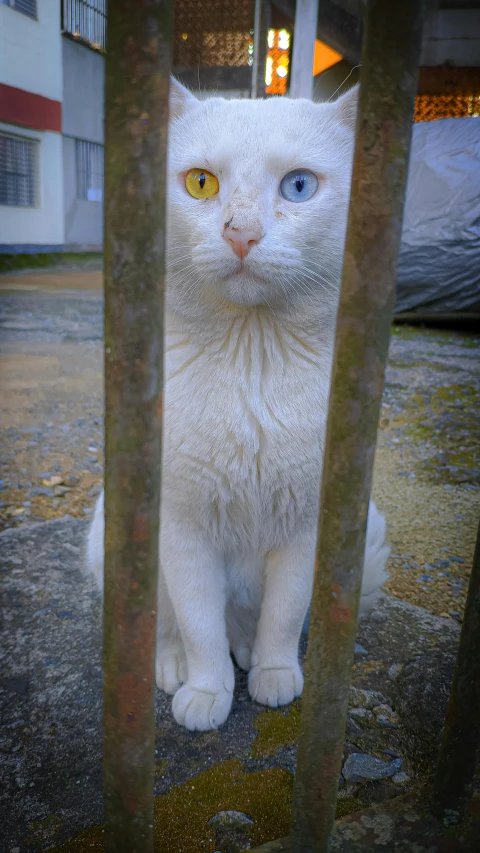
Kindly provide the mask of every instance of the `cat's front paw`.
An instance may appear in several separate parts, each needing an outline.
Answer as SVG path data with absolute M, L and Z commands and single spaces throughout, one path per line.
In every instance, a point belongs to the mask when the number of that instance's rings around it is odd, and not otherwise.
M 187 662 L 182 642 L 168 644 L 158 649 L 156 653 L 155 667 L 156 683 L 159 689 L 163 690 L 168 694 L 175 694 L 178 689 L 187 681 Z
M 248 684 L 250 695 L 254 701 L 274 708 L 291 702 L 303 692 L 303 675 L 297 662 L 288 667 L 266 668 L 256 665 L 250 670 Z
M 173 714 L 177 723 L 184 726 L 189 730 L 205 731 L 217 728 L 224 723 L 229 714 L 232 702 L 233 693 L 224 689 L 218 692 L 210 692 L 197 689 L 186 684 L 175 693 L 172 705 Z

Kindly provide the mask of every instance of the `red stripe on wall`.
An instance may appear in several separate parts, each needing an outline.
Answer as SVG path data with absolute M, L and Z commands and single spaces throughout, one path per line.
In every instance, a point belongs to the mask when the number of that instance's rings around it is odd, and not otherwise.
M 61 132 L 61 112 L 62 106 L 61 102 L 51 99 L 0 83 L 0 121 L 39 130 L 47 130 Z

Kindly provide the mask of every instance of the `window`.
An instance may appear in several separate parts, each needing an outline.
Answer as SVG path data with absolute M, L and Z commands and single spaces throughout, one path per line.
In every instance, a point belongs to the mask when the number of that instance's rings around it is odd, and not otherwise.
M 1 3 L 15 9 L 20 12 L 34 19 L 37 19 L 37 0 L 0 0 L 0 4 Z
M 63 32 L 67 33 L 97 49 L 105 50 L 106 44 L 106 26 L 107 0 L 62 0 L 62 26 Z
M 77 184 L 77 198 L 92 201 L 103 201 L 103 177 L 104 153 L 103 146 L 101 145 L 81 140 L 76 140 L 76 162 Z
M 0 133 L 0 205 L 4 205 L 24 207 L 35 207 L 37 202 L 38 162 L 38 143 L 34 140 Z

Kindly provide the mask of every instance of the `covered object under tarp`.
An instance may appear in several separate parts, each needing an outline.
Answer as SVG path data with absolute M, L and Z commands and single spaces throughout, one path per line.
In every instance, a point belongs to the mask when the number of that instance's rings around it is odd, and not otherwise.
M 425 316 L 480 313 L 480 117 L 439 120 L 414 124 L 406 202 L 398 271 L 396 314 L 415 313 Z

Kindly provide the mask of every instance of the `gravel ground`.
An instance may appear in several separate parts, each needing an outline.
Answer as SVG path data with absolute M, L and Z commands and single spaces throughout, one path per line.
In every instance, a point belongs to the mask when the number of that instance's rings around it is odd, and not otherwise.
M 375 472 L 374 497 L 387 516 L 392 551 L 388 592 L 439 615 L 461 621 L 480 508 L 479 416 L 480 337 L 467 333 L 398 327 L 393 329 L 380 426 Z M 2 380 L 2 428 L 0 496 L 0 530 L 65 516 L 89 517 L 102 483 L 102 320 L 101 275 L 97 271 L 64 273 L 47 273 L 0 277 L 0 368 Z
M 86 520 L 66 517 L 0 533 L 0 573 L 3 593 L 0 632 L 2 667 L 0 682 L 0 853 L 35 853 L 56 842 L 55 853 L 103 853 L 101 760 L 102 736 L 101 602 L 82 570 Z M 175 724 L 171 712 L 171 698 L 156 689 L 155 818 L 156 849 L 169 853 L 237 853 L 246 846 L 246 834 L 253 845 L 288 833 L 301 702 L 279 709 L 265 709 L 248 697 L 246 675 L 237 669 L 233 711 L 221 730 L 191 733 Z M 343 772 L 339 779 L 338 817 L 403 793 L 429 773 L 438 747 L 458 640 L 458 625 L 389 596 L 382 597 L 374 613 L 360 623 L 350 691 Z M 220 822 L 226 812 L 248 820 L 236 827 Z M 226 833 L 235 835 L 227 845 Z

